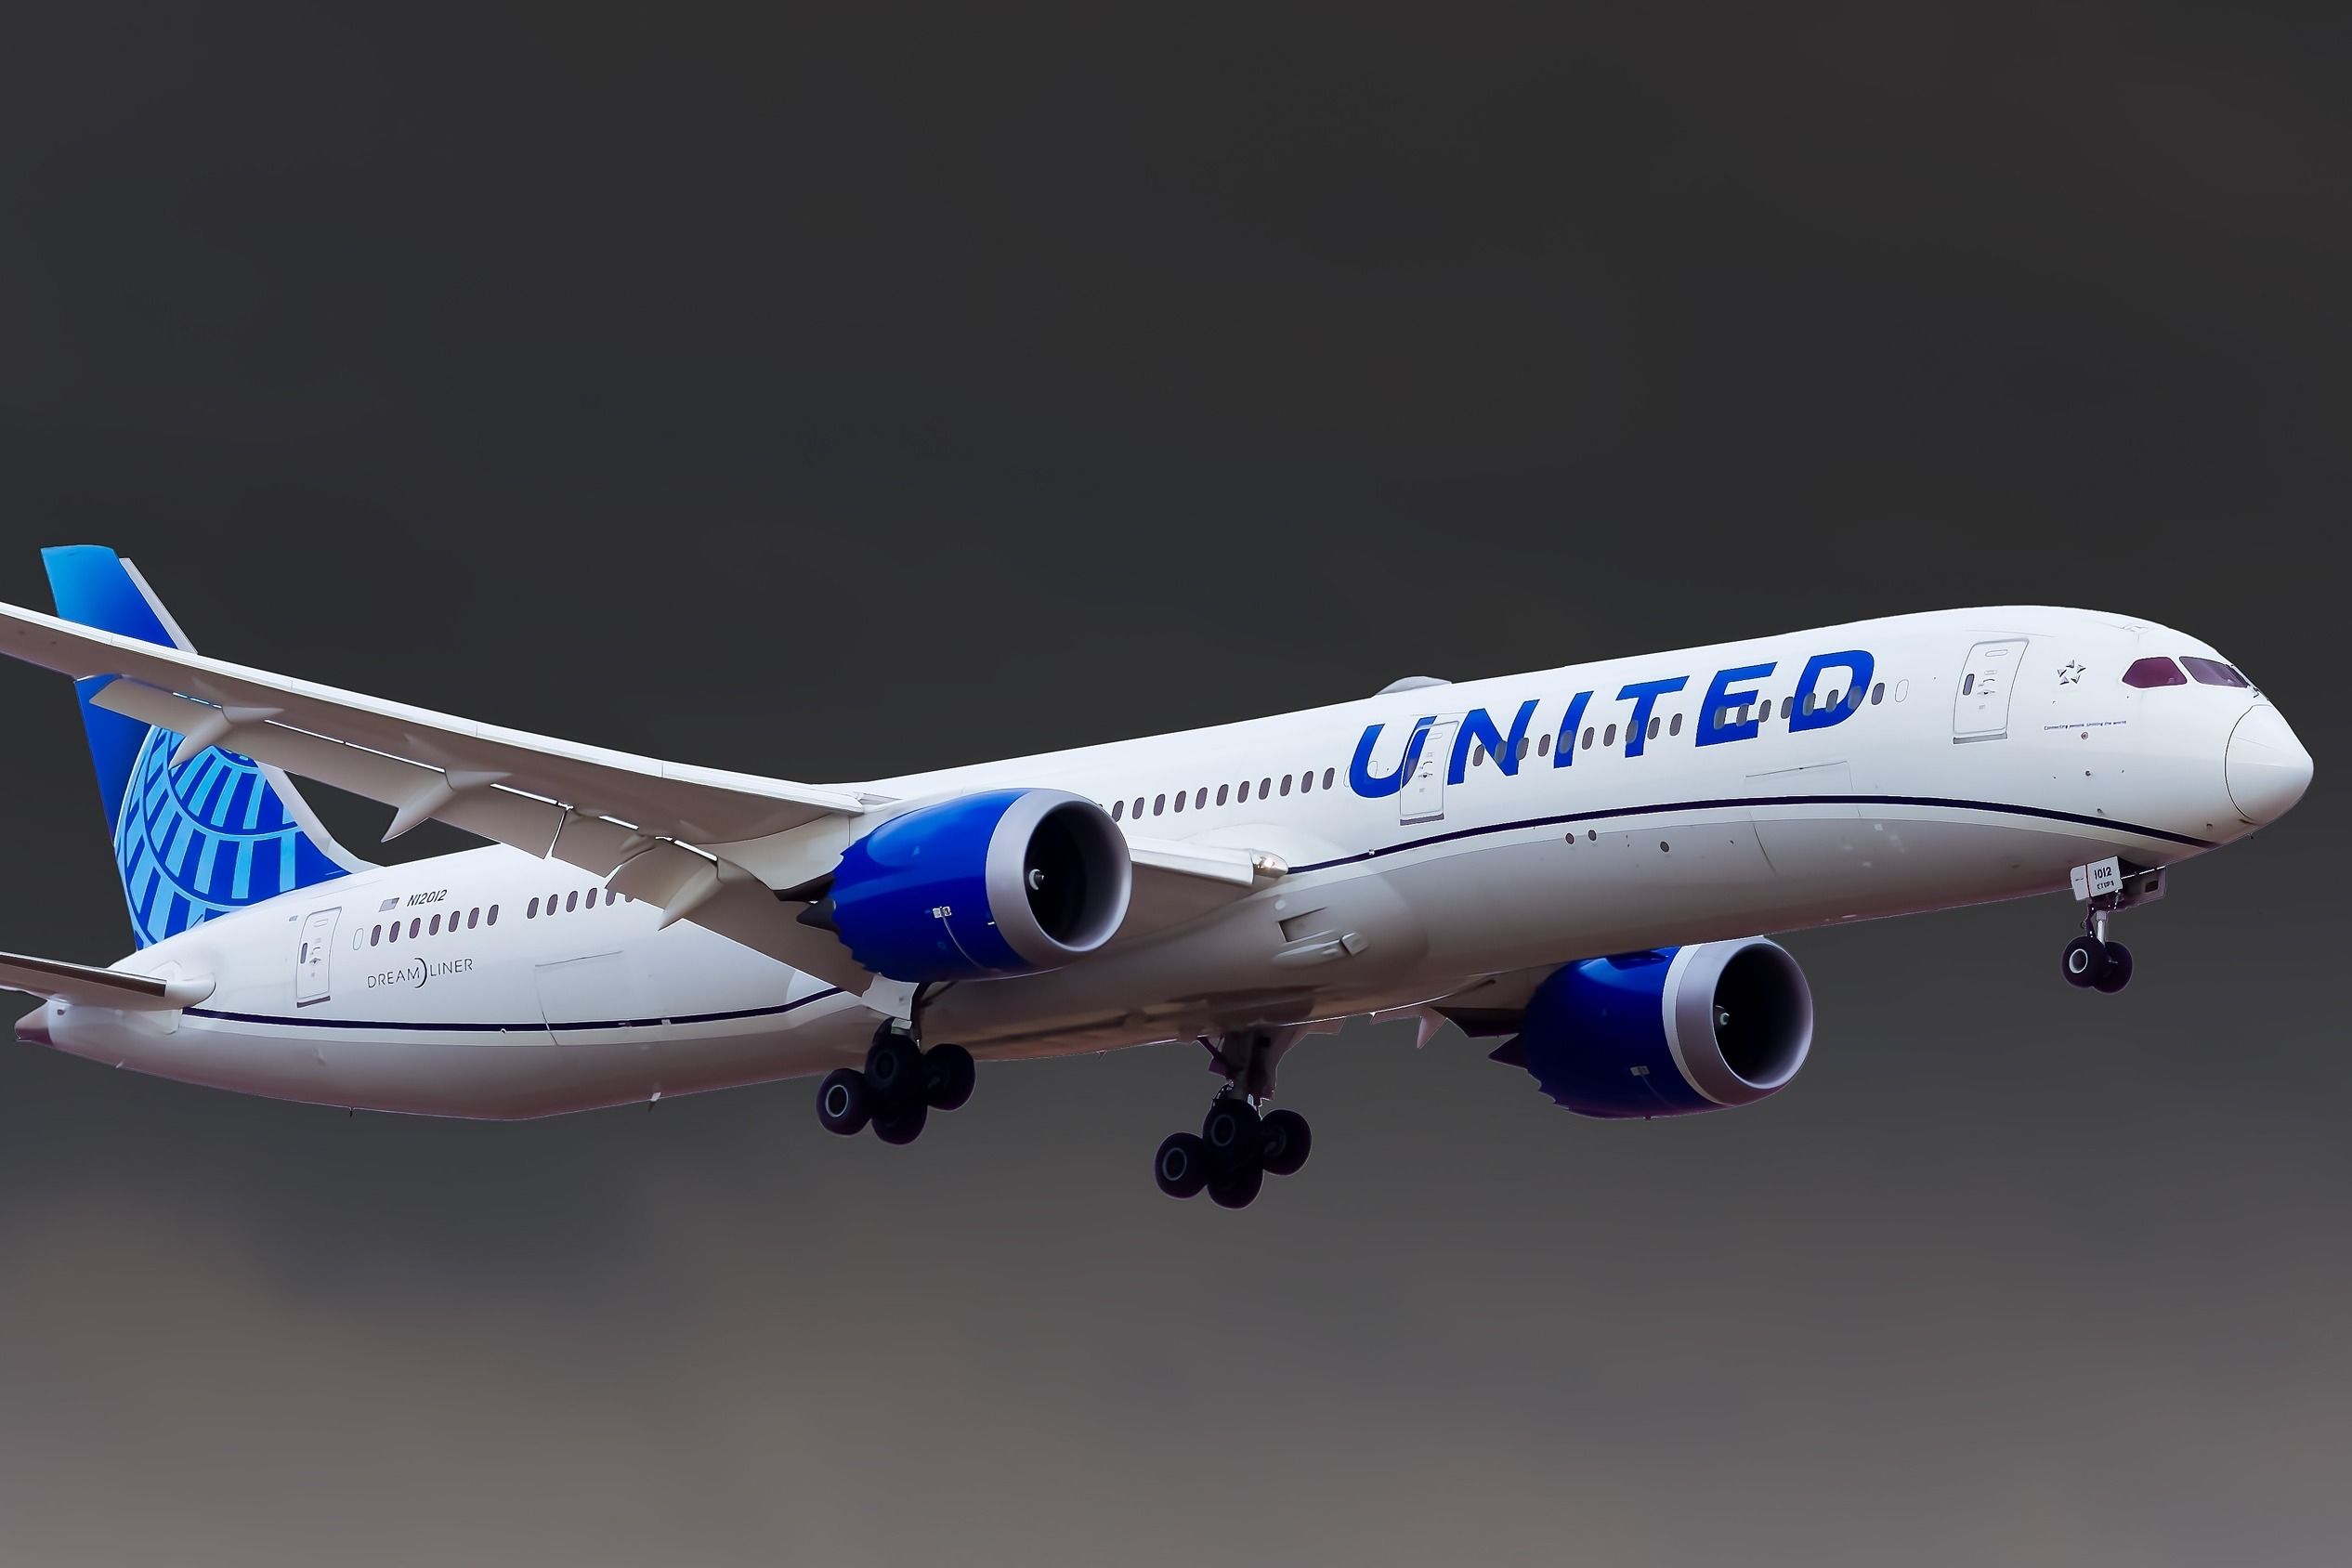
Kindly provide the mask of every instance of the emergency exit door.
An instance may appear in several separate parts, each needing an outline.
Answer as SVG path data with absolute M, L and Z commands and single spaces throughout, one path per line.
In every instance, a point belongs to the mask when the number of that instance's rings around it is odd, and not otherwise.
M 1444 814 L 1444 793 L 1447 771 L 1459 722 L 1457 718 L 1440 719 L 1428 729 L 1412 772 L 1400 791 L 1400 823 L 1406 825 L 1442 819 Z
M 339 917 L 339 907 L 310 911 L 303 923 L 299 940 L 294 1000 L 298 1007 L 328 1000 L 331 993 L 331 956 L 333 937 Z
M 2011 638 L 1978 642 L 1970 650 L 1955 698 L 1954 741 L 1992 740 L 2006 736 L 2012 691 L 2028 639 Z

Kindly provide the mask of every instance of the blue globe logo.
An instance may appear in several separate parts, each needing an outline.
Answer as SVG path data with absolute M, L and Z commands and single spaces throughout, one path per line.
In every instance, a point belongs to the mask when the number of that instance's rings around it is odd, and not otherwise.
M 115 850 L 135 929 L 142 947 L 180 933 L 214 916 L 266 900 L 286 891 L 345 874 L 305 833 L 262 768 L 250 758 L 215 747 L 174 769 L 169 760 L 183 738 L 170 730 L 150 728 L 133 766 L 114 831 Z

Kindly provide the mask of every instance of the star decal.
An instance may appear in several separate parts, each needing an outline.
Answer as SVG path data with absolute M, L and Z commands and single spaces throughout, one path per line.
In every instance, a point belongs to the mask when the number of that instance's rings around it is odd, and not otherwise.
M 2069 685 L 2078 684 L 2085 670 L 2078 661 L 2071 660 L 2068 664 L 2060 668 L 2057 673 L 2060 684 Z

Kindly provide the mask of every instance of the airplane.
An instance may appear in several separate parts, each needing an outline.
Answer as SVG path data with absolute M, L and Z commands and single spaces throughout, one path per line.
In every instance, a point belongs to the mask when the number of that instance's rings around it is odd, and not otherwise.
M 661 761 L 499 727 L 200 656 L 131 561 L 87 544 L 44 551 L 56 615 L 0 604 L 0 650 L 74 679 L 137 947 L 109 967 L 0 954 L 0 986 L 39 997 L 18 1039 L 176 1080 L 326 1106 L 461 1117 L 529 1118 L 812 1075 L 823 1127 L 902 1145 L 973 1094 L 976 1064 L 1196 1041 L 1218 1084 L 1198 1130 L 1172 1133 L 1154 1156 L 1160 1190 L 1238 1209 L 1308 1158 L 1308 1121 L 1270 1103 L 1287 1051 L 1357 1016 L 1461 1028 L 1569 1112 L 1607 1118 L 1675 1117 L 1755 1104 L 1787 1087 L 1810 1056 L 1813 998 L 1797 961 L 1758 932 L 1784 932 L 2071 890 L 2084 913 L 2060 966 L 2072 987 L 2114 993 L 2134 973 L 2110 921 L 2163 894 L 2166 869 L 2277 821 L 2308 788 L 2314 764 L 2277 708 L 2213 647 L 2120 614 L 2027 607 L 1940 610 L 1462 683 L 1408 676 L 1363 699 L 1229 725 L 870 781 L 812 785 Z M 392 807 L 386 841 L 433 818 L 489 842 L 460 853 L 378 867 L 337 843 L 292 782 L 297 774 Z

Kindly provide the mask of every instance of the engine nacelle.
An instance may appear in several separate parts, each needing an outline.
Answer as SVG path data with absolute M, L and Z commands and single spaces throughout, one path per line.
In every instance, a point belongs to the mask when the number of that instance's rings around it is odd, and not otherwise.
M 1131 893 L 1132 865 L 1123 836 L 1102 807 L 1076 794 L 1039 789 L 987 791 L 918 808 L 886 821 L 845 849 L 834 874 L 828 910 L 842 940 L 861 966 L 895 980 L 924 982 L 1030 973 L 1054 969 L 1104 945 L 1124 921 Z
M 1807 1059 L 1812 1032 L 1813 1008 L 1810 986 L 1795 959 L 1773 942 L 1753 937 L 1592 960 L 1564 966 L 1539 984 L 1524 1011 L 1521 1035 L 1504 1057 L 1524 1065 L 1554 1102 L 1581 1115 L 1616 1118 L 1685 1115 L 1754 1103 L 1785 1087 Z

